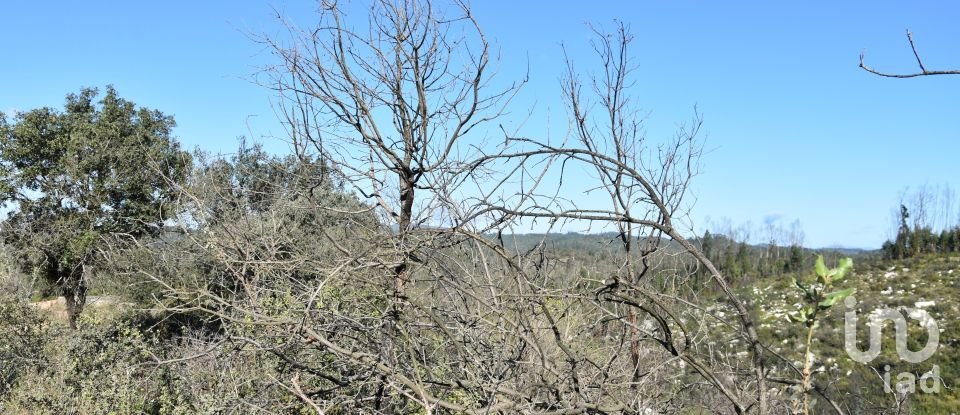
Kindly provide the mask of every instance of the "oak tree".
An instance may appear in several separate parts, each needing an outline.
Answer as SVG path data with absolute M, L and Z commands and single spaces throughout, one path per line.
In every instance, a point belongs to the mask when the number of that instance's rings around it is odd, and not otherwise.
M 98 253 L 112 237 L 120 235 L 136 238 L 159 233 L 165 220 L 175 215 L 172 200 L 176 181 L 184 178 L 191 163 L 189 154 L 181 150 L 172 133 L 175 123 L 172 117 L 121 98 L 113 87 L 107 87 L 106 92 L 98 101 L 98 90 L 88 88 L 67 96 L 64 109 L 42 108 L 16 114 L 11 123 L 0 121 L 0 198 L 9 211 L 2 229 L 3 240 L 18 252 L 20 267 L 54 287 L 65 299 L 70 324 L 73 328 L 85 302 L 89 279 L 98 265 Z

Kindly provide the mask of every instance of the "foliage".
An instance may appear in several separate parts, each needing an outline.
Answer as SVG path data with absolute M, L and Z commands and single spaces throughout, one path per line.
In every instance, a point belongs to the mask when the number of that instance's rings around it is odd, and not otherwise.
M 44 365 L 46 360 L 44 352 L 44 347 L 50 336 L 50 324 L 31 307 L 5 295 L 0 297 L 0 396 L 2 396 L 15 386 L 19 379 L 26 374 L 29 367 Z
M 797 311 L 789 315 L 790 320 L 804 324 L 807 328 L 807 335 L 804 348 L 805 356 L 802 374 L 803 379 L 801 386 L 803 414 L 810 414 L 810 395 L 812 390 L 814 354 L 811 349 L 815 330 L 821 313 L 825 312 L 844 299 L 854 293 L 855 288 L 849 288 L 831 291 L 835 285 L 842 282 L 853 267 L 853 261 L 849 258 L 842 259 L 836 268 L 828 269 L 822 256 L 818 256 L 815 265 L 816 282 L 805 284 L 794 278 L 792 280 L 793 285 L 801 292 L 804 303 Z
M 749 238 L 707 233 L 694 239 L 680 230 L 689 203 L 684 197 L 703 152 L 699 114 L 667 140 L 654 141 L 643 134 L 643 113 L 632 100 L 631 34 L 621 23 L 614 34 L 595 33 L 600 73 L 576 72 L 571 61 L 562 85 L 573 131 L 560 147 L 543 138 L 518 136 L 499 125 L 504 137 L 486 144 L 482 127 L 494 125 L 517 89 L 490 91 L 490 46 L 466 3 L 457 2 L 459 16 L 446 16 L 429 1 L 376 1 L 356 30 L 336 2 L 320 2 L 318 26 L 307 31 L 291 27 L 292 42 L 263 41 L 282 61 L 271 75 L 295 154 L 278 157 L 245 140 L 230 157 L 186 156 L 170 136 L 173 119 L 118 98 L 112 87 L 97 105 L 94 89 L 69 96 L 65 112 L 41 109 L 18 115 L 11 125 L 0 117 L 1 197 L 15 208 L 3 231 L 24 269 L 59 289 L 73 305 L 70 333 L 23 303 L 0 302 L 0 411 L 11 413 L 331 413 L 573 413 L 633 415 L 657 413 L 779 413 L 789 410 L 791 386 L 809 413 L 813 393 L 854 414 L 887 408 L 849 393 L 876 368 L 844 366 L 848 379 L 832 379 L 843 396 L 823 391 L 813 350 L 834 360 L 841 353 L 833 331 L 821 326 L 834 306 L 872 278 L 853 280 L 850 257 L 828 270 L 823 255 L 811 262 L 797 231 L 786 246 L 771 225 L 768 244 L 750 245 Z M 126 293 L 151 311 L 117 308 L 103 318 L 76 315 L 86 296 L 87 280 L 96 271 L 111 273 L 104 290 Z M 589 171 L 597 193 L 611 198 L 587 209 L 544 180 L 556 171 Z M 951 234 L 909 230 L 903 208 L 902 253 L 951 244 Z M 769 325 L 768 292 L 786 304 L 800 302 L 789 318 L 803 326 Z M 803 370 L 775 345 L 799 338 Z M 569 223 L 615 231 L 591 236 L 564 232 Z M 516 235 L 515 230 L 537 220 L 549 224 L 545 234 Z M 933 412 L 957 406 L 918 397 L 916 407 Z M 812 281 L 786 280 L 811 270 L 817 277 Z M 960 367 L 954 360 L 943 371 L 955 377 Z
M 924 185 L 912 192 L 905 188 L 900 196 L 901 202 L 895 213 L 896 219 L 896 234 L 893 240 L 886 241 L 883 245 L 881 251 L 885 259 L 903 259 L 925 254 L 940 253 L 960 253 L 960 224 L 954 222 L 952 208 L 954 195 L 948 186 L 944 188 L 942 196 L 938 196 L 935 191 Z M 935 201 L 939 201 L 942 206 L 935 206 Z
M 61 335 L 66 328 L 28 306 L 4 299 L 0 304 L 0 368 L 4 382 L 0 391 L 0 412 L 17 414 L 205 414 L 250 413 L 250 407 L 264 408 L 273 413 L 298 413 L 299 403 L 286 392 L 271 386 L 273 377 L 283 376 L 283 362 L 276 358 L 246 347 L 242 341 L 229 342 L 232 347 L 210 351 L 206 341 L 225 343 L 226 339 L 210 333 L 199 332 L 182 326 L 182 316 L 126 311 L 112 319 L 95 322 L 84 313 L 71 337 Z
M 840 261 L 838 267 L 831 269 L 827 269 L 822 256 L 818 256 L 815 266 L 816 281 L 806 285 L 796 279 L 792 279 L 793 285 L 801 292 L 806 303 L 794 314 L 790 315 L 791 320 L 812 327 L 816 324 L 819 313 L 832 307 L 853 293 L 855 289 L 849 288 L 827 293 L 837 283 L 842 282 L 853 265 L 852 259 L 848 258 Z
M 939 253 L 960 253 L 960 225 L 949 229 L 943 229 L 938 235 L 929 227 L 902 230 L 894 241 L 886 241 L 881 248 L 885 259 L 900 259 L 909 258 L 924 254 Z
M 72 326 L 84 302 L 88 285 L 86 281 L 97 266 L 97 254 L 110 236 L 120 234 L 133 238 L 157 234 L 165 220 L 176 215 L 172 209 L 177 184 L 186 174 L 191 161 L 172 137 L 173 118 L 158 111 L 136 107 L 134 103 L 121 98 L 112 87 L 108 87 L 104 96 L 97 102 L 97 89 L 85 89 L 67 96 L 64 111 L 42 108 L 16 114 L 12 124 L 3 123 L 0 137 L 0 199 L 13 209 L 3 226 L 3 239 L 17 250 L 22 267 L 58 288 L 67 300 Z

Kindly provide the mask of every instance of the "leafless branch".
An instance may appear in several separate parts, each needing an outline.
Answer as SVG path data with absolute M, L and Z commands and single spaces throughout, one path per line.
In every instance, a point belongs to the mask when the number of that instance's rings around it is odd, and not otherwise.
M 944 75 L 960 75 L 960 70 L 927 70 L 924 65 L 916 46 L 911 32 L 907 29 L 906 35 L 912 51 L 921 72 L 902 74 L 883 72 L 876 70 L 865 64 L 865 54 L 861 52 L 859 67 L 868 72 L 879 76 L 895 78 L 910 78 L 923 76 Z

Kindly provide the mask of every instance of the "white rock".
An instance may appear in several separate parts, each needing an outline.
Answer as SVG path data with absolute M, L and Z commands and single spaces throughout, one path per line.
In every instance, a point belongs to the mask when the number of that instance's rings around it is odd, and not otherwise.
M 936 324 L 935 320 L 927 313 L 922 310 L 908 310 L 908 316 L 912 319 L 917 320 L 921 326 L 926 327 L 931 325 Z

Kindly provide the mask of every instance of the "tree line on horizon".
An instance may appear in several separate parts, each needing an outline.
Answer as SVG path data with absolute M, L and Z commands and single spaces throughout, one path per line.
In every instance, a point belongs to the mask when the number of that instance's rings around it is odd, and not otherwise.
M 960 212 L 954 220 L 953 208 L 957 206 L 955 195 L 949 186 L 944 186 L 942 191 L 938 192 L 926 186 L 922 186 L 912 192 L 906 190 L 901 193 L 899 209 L 894 212 L 896 223 L 895 237 L 885 242 L 880 250 L 886 259 L 903 259 L 931 253 L 960 253 Z

